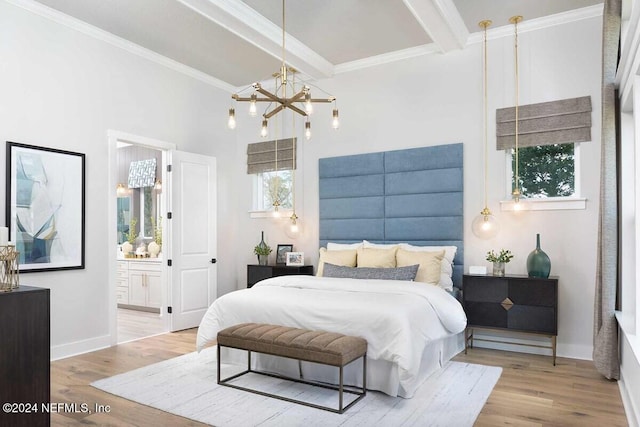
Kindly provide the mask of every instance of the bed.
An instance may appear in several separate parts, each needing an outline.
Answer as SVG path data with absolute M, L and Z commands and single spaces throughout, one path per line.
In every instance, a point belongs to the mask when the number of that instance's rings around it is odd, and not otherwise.
M 448 248 L 449 262 L 442 262 L 442 280 L 429 284 L 415 281 L 335 277 L 283 276 L 265 280 L 248 289 L 239 290 L 218 298 L 206 313 L 198 330 L 197 345 L 199 351 L 214 340 L 218 330 L 243 322 L 269 323 L 308 329 L 323 330 L 364 337 L 370 343 L 367 358 L 367 389 L 382 391 L 391 396 L 412 397 L 417 387 L 431 374 L 464 348 L 463 333 L 467 320 L 455 293 L 461 286 L 463 250 L 462 237 L 462 143 L 440 146 L 319 159 L 319 232 L 322 264 L 322 251 L 328 252 L 370 249 L 374 251 L 399 250 L 432 252 L 444 247 Z M 256 368 L 305 379 L 337 383 L 336 371 L 319 365 L 262 355 L 254 360 Z M 357 385 L 362 371 L 361 362 L 349 365 L 345 371 L 345 381 Z M 231 349 L 223 357 L 243 364 L 247 356 Z M 361 266 L 341 264 L 358 272 Z

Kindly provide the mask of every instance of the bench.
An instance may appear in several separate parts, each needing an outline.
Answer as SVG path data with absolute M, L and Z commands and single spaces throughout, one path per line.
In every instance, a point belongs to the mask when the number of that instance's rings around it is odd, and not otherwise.
M 317 331 L 274 325 L 254 323 L 243 323 L 219 331 L 217 337 L 217 372 L 218 384 L 287 401 L 342 414 L 366 395 L 366 361 L 367 343 L 365 339 L 331 332 Z M 338 409 L 328 407 L 265 392 L 229 383 L 230 381 L 250 372 L 330 389 L 338 391 Z M 339 371 L 339 385 L 335 385 L 306 381 L 254 370 L 251 366 L 251 352 L 260 353 L 338 367 Z M 221 377 L 221 362 L 220 351 L 221 347 L 227 347 L 248 351 L 248 361 L 247 370 L 223 379 Z M 343 380 L 343 370 L 345 366 L 359 358 L 363 358 L 363 372 L 362 387 L 345 386 Z M 343 407 L 343 392 L 358 395 L 358 397 L 347 405 Z

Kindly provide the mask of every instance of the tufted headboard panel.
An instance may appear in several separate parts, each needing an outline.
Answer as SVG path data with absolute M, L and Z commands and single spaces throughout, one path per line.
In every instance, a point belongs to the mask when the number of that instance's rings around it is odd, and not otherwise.
M 453 282 L 455 286 L 461 287 L 464 255 L 463 242 L 463 148 L 462 143 L 319 159 L 319 232 L 320 246 L 326 246 L 327 241 L 348 243 L 366 240 L 377 243 L 392 243 L 405 242 L 420 246 L 458 246 L 454 264 Z

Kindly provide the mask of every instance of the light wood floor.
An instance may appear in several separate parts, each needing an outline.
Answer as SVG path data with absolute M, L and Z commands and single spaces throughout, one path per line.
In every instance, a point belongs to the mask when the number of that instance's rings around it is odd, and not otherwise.
M 477 420 L 476 426 L 627 426 L 617 384 L 602 378 L 595 370 L 591 362 L 558 358 L 557 366 L 553 366 L 549 357 L 474 348 L 466 355 L 460 354 L 453 360 L 503 367 L 503 373 Z M 161 335 L 123 344 L 107 349 L 53 362 L 51 366 L 51 402 L 59 402 L 109 405 L 110 413 L 76 414 L 65 413 L 51 414 L 52 426 L 95 425 L 110 426 L 200 426 L 204 425 L 111 395 L 93 388 L 89 384 L 94 381 L 194 351 L 196 330 L 192 329 L 175 333 Z M 452 426 L 455 426 L 455 414 L 452 414 Z
M 162 319 L 159 313 L 154 313 L 135 310 L 122 308 L 118 307 L 117 312 L 118 338 L 118 342 L 122 343 L 141 338 L 158 334 L 163 332 L 163 328 Z

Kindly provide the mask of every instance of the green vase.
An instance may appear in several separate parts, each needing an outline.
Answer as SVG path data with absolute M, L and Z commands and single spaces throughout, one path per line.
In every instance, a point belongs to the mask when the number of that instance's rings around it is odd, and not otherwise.
M 536 249 L 531 252 L 528 256 L 527 261 L 527 269 L 529 277 L 542 278 L 548 278 L 550 273 L 551 264 L 549 258 L 545 252 L 541 250 L 540 245 L 540 234 L 536 234 Z

